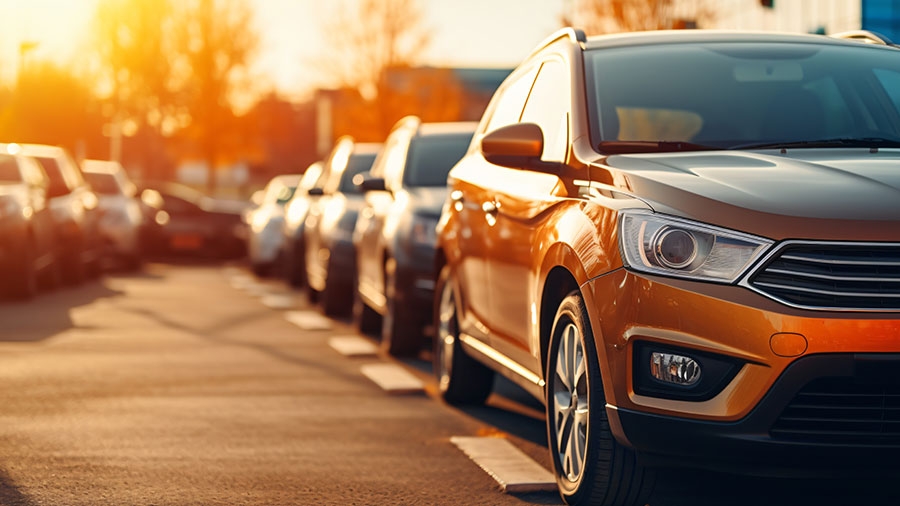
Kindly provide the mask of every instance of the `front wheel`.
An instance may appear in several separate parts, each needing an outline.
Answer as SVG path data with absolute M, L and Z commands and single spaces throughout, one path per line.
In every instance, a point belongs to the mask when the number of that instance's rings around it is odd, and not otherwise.
M 461 346 L 457 312 L 457 298 L 450 267 L 446 265 L 440 272 L 436 288 L 435 319 L 437 334 L 434 340 L 433 369 L 437 379 L 440 396 L 447 402 L 453 404 L 483 404 L 490 394 L 493 386 L 493 371 L 469 356 Z
M 409 289 L 399 286 L 396 260 L 391 259 L 386 262 L 384 273 L 384 278 L 386 305 L 385 315 L 382 319 L 381 337 L 382 347 L 390 355 L 399 357 L 416 355 L 421 350 L 424 340 L 422 333 L 422 328 L 412 307 L 398 300 L 398 294 L 402 289 L 408 293 Z
M 559 305 L 553 325 L 546 373 L 547 383 L 547 430 L 552 462 L 561 496 L 569 504 L 592 504 L 608 506 L 622 506 L 645 503 L 652 490 L 655 475 L 637 462 L 633 451 L 620 445 L 612 435 L 606 413 L 606 403 L 594 341 L 583 300 L 578 292 L 572 292 Z

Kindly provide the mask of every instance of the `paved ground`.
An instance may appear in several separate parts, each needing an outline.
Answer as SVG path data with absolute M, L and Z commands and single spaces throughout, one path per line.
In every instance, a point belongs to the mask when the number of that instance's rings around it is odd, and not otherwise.
M 457 409 L 434 399 L 427 357 L 398 363 L 426 383 L 426 394 L 391 396 L 359 372 L 364 364 L 397 363 L 385 357 L 347 358 L 327 345 L 331 337 L 353 334 L 346 322 L 332 321 L 329 330 L 304 330 L 285 319 L 285 309 L 273 309 L 232 284 L 234 271 L 217 266 L 177 266 L 150 264 L 141 275 L 111 275 L 78 288 L 63 289 L 24 304 L 0 303 L 0 506 L 75 505 L 201 505 L 560 504 L 556 493 L 503 494 L 496 483 L 449 441 L 453 436 L 493 436 L 506 438 L 545 468 L 548 462 L 541 407 L 502 381 L 486 407 Z M 758 481 L 686 472 L 669 477 L 651 504 L 884 504 L 885 491 L 875 494 L 872 484 L 846 485 L 841 481 L 815 482 Z M 268 281 L 264 292 L 285 292 L 283 285 Z M 301 311 L 309 309 L 302 297 L 296 297 Z

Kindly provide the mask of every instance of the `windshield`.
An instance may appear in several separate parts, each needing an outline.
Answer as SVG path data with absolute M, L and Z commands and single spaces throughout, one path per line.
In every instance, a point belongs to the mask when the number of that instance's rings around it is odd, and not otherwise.
M 676 44 L 592 50 L 586 57 L 589 89 L 595 90 L 591 102 L 592 136 L 601 151 L 620 152 L 647 151 L 647 144 L 668 143 L 657 150 L 684 150 L 722 148 L 774 147 L 780 143 L 802 143 L 866 139 L 897 144 L 900 140 L 900 53 L 893 49 L 864 46 L 823 45 L 792 43 L 728 42 L 709 44 Z
M 95 192 L 102 195 L 123 195 L 124 193 L 117 179 L 113 174 L 103 173 L 85 172 L 84 175 L 88 183 Z
M 406 169 L 404 175 L 404 183 L 409 186 L 430 186 L 441 187 L 447 185 L 447 176 L 451 168 L 460 160 L 467 149 L 474 133 L 466 133 L 422 136 L 414 139 L 410 145 Z
M 0 154 L 0 181 L 9 182 L 22 182 L 22 177 L 19 170 L 17 161 L 12 155 Z
M 354 153 L 350 155 L 346 168 L 342 174 L 338 191 L 344 193 L 357 194 L 362 192 L 353 182 L 353 177 L 371 169 L 373 163 L 376 156 L 375 152 L 366 154 L 358 153 Z

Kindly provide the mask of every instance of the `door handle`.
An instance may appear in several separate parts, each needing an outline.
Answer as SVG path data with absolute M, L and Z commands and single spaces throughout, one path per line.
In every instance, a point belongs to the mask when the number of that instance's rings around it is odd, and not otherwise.
M 482 204 L 482 211 L 489 214 L 496 214 L 499 209 L 499 203 L 495 201 L 487 201 Z

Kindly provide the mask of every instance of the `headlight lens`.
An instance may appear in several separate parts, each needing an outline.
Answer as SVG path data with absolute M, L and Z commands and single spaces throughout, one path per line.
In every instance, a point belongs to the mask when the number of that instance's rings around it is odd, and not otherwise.
M 718 282 L 734 282 L 773 244 L 771 240 L 687 220 L 640 211 L 625 211 L 620 215 L 619 238 L 623 256 L 628 267 L 634 270 L 654 274 Z
M 412 242 L 417 245 L 428 246 L 432 246 L 436 245 L 437 241 L 436 229 L 438 220 L 434 218 L 416 215 L 413 220 L 411 232 Z

